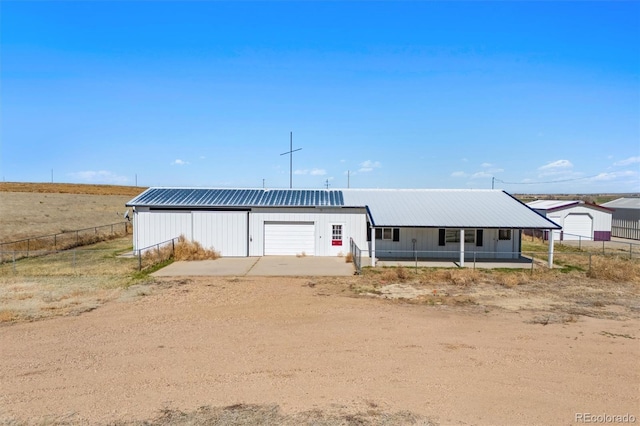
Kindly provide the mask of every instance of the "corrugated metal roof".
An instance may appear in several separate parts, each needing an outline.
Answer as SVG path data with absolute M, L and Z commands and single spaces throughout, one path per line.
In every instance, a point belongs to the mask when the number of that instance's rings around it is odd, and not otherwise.
M 548 210 L 576 205 L 582 203 L 581 201 L 577 200 L 538 200 L 527 203 L 530 208 L 544 210 Z
M 542 216 L 508 194 L 500 190 L 441 190 L 437 189 L 377 190 L 343 189 L 345 205 L 366 205 L 375 226 L 404 227 L 472 228 L 516 228 L 561 229 L 558 225 Z
M 172 188 L 150 188 L 132 200 L 128 202 L 126 206 L 177 208 L 235 207 L 285 206 L 290 207 L 343 206 L 344 202 L 341 192 L 336 190 L 301 190 L 279 189 L 274 190 L 256 189 Z
M 561 229 L 558 225 L 540 215 L 505 192 L 497 190 L 372 189 L 314 190 L 302 190 L 280 189 L 271 190 L 257 189 L 204 189 L 182 188 L 151 188 L 129 202 L 127 206 L 166 208 L 263 207 L 319 207 L 323 206 L 346 207 L 366 207 L 374 226 L 402 227 L 475 228 L 514 228 Z
M 616 209 L 616 208 L 633 209 L 640 209 L 640 198 L 621 198 L 602 204 L 604 207 Z

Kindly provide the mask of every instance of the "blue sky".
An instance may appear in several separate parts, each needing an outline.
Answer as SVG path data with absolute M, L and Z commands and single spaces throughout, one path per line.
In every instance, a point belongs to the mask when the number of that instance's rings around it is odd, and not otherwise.
M 490 188 L 494 176 L 496 187 L 512 192 L 640 192 L 640 2 L 184 2 L 4 1 L 0 4 L 1 80 L 0 174 L 5 181 L 48 182 L 52 171 L 56 182 L 125 184 L 145 186 L 209 186 L 238 187 L 289 187 L 289 157 L 279 155 L 289 149 L 289 132 L 293 132 L 294 153 L 294 188 L 346 187 L 349 170 L 351 188 Z

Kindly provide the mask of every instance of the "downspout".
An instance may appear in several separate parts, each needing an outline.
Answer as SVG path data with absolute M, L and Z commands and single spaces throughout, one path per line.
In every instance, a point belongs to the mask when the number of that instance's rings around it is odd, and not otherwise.
M 554 234 L 553 229 L 549 229 L 549 235 L 548 256 L 548 265 L 549 269 L 553 269 L 553 263 L 554 243 Z
M 375 267 L 376 265 L 376 251 L 375 244 L 376 238 L 375 231 L 375 227 L 371 226 L 371 267 Z
M 464 233 L 464 229 L 460 229 L 460 263 L 459 261 L 460 267 L 464 267 L 464 258 L 465 246 L 464 248 L 465 242 Z

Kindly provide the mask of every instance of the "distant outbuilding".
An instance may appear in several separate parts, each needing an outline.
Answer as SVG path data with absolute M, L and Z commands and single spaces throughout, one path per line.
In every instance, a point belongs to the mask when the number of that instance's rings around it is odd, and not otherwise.
M 560 231 L 559 240 L 578 240 L 607 241 L 611 240 L 612 212 L 614 211 L 606 207 L 596 205 L 578 200 L 539 200 L 527 203 L 527 205 L 545 217 L 562 226 L 562 230 Z
M 613 210 L 612 219 L 612 236 L 616 237 L 640 240 L 640 198 L 620 198 L 601 205 Z

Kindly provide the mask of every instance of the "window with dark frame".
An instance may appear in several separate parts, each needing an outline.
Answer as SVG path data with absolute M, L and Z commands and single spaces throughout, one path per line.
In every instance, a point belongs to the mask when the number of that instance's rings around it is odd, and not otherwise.
M 445 229 L 445 243 L 460 243 L 460 230 L 456 229 Z M 475 234 L 476 234 L 474 230 L 465 230 L 464 237 L 465 243 L 475 243 Z M 438 244 L 441 245 L 443 244 Z
M 498 234 L 498 239 L 502 241 L 503 240 L 511 240 L 511 229 L 499 229 Z
M 397 242 L 399 241 L 400 228 L 375 228 L 375 236 L 376 240 L 387 240 Z

